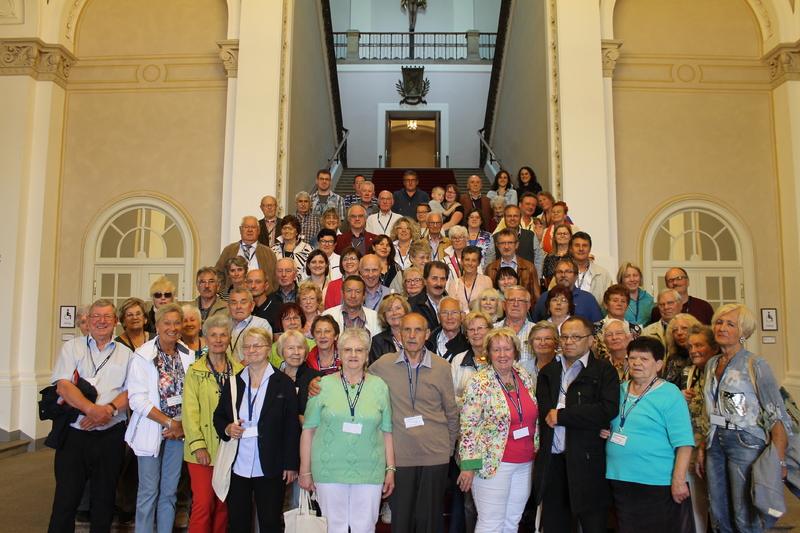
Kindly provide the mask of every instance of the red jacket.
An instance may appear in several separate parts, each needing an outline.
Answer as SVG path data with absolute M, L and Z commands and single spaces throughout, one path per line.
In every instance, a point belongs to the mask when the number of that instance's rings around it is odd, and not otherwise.
M 335 253 L 341 255 L 344 249 L 351 246 L 351 242 L 353 236 L 351 231 L 349 231 L 337 236 L 335 251 Z M 369 251 L 373 241 L 376 237 L 374 234 L 364 231 L 365 239 L 365 253 L 369 253 Z

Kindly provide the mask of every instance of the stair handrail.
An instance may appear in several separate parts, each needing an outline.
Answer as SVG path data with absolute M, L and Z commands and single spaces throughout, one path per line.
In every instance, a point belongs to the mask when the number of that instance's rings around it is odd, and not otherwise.
M 349 134 L 349 130 L 346 128 L 342 128 L 343 135 L 340 141 L 336 147 L 330 159 L 329 158 L 324 169 L 330 171 L 332 167 L 334 162 L 339 160 L 339 155 L 345 146 L 347 141 L 347 138 Z
M 483 129 L 477 130 L 477 134 L 481 143 L 482 152 L 485 150 L 489 155 L 489 163 L 497 162 L 501 170 L 508 172 L 500 159 L 497 155 L 484 137 L 483 133 Z

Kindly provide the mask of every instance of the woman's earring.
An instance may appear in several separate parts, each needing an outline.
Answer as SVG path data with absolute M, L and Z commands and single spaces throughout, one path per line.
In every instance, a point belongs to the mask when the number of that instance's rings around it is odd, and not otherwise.
M 744 345 L 745 341 L 746 341 L 746 337 L 742 336 L 739 340 L 740 344 Z

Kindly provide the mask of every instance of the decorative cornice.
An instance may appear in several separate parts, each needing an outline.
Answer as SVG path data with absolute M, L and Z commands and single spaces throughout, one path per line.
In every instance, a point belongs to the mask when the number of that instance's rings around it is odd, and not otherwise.
M 228 78 L 237 78 L 238 74 L 239 39 L 233 39 L 231 40 L 220 40 L 216 42 L 220 48 L 219 56 L 223 62 Z
M 601 41 L 602 43 L 602 53 L 603 75 L 605 77 L 613 77 L 615 67 L 620 55 L 619 50 L 624 41 L 620 40 L 615 40 L 605 39 Z
M 794 43 L 782 43 L 778 45 L 766 54 L 761 60 L 768 68 L 771 82 L 773 88 L 777 87 L 789 80 L 800 80 L 800 40 Z
M 74 42 L 75 30 L 78 16 L 83 6 L 87 0 L 73 0 L 66 25 L 65 36 L 72 42 Z
M 39 81 L 52 81 L 64 88 L 68 81 L 70 68 L 78 58 L 63 46 L 47 44 L 37 38 L 9 38 L 0 40 L 0 75 L 28 75 Z

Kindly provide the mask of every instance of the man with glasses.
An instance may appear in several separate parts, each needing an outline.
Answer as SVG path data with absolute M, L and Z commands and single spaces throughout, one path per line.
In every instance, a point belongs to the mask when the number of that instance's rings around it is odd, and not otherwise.
M 63 428 L 58 437 L 50 435 L 57 440 L 54 464 L 56 487 L 48 531 L 74 531 L 77 509 L 83 495 L 86 483 L 90 481 L 91 531 L 110 531 L 114 513 L 114 504 L 117 484 L 123 465 L 125 454 L 124 436 L 128 394 L 125 385 L 129 363 L 133 354 L 124 344 L 113 341 L 114 329 L 117 323 L 115 308 L 111 301 L 101 299 L 93 303 L 89 312 L 89 336 L 72 339 L 64 343 L 53 370 L 51 381 L 56 387 L 57 393 L 67 404 L 80 412 L 70 425 L 65 418 Z M 97 397 L 89 401 L 86 394 L 92 386 Z M 83 381 L 77 382 L 75 374 Z M 60 422 L 54 419 L 54 426 Z
M 606 533 L 607 508 L 612 505 L 609 485 L 606 479 L 605 440 L 600 437 L 600 430 L 608 428 L 611 421 L 618 415 L 620 402 L 619 379 L 616 370 L 607 362 L 597 359 L 591 351 L 595 341 L 593 324 L 583 317 L 573 315 L 562 324 L 560 336 L 562 354 L 540 370 L 536 392 L 540 418 L 540 448 L 534 460 L 533 483 L 534 505 L 542 504 L 541 530 L 550 533 L 569 533 L 576 516 L 584 533 Z
M 462 323 L 464 315 L 459 300 L 450 296 L 444 296 L 439 303 L 438 316 L 441 325 L 432 330 L 425 344 L 428 350 L 451 362 L 454 356 L 465 351 L 469 348 L 469 341 L 462 331 Z
M 305 191 L 300 191 L 295 196 L 296 211 L 293 215 L 301 222 L 301 229 L 300 234 L 302 235 L 305 242 L 315 246 L 315 238 L 321 228 L 320 217 L 313 214 L 310 209 L 312 205 L 310 195 Z
M 241 354 L 240 345 L 244 339 L 242 337 L 245 330 L 251 327 L 258 327 L 263 328 L 272 333 L 272 328 L 268 320 L 252 315 L 255 305 L 252 293 L 247 287 L 234 287 L 229 294 L 228 308 L 233 326 L 232 332 L 230 338 L 230 353 L 239 361 L 243 361 L 243 355 Z
M 506 289 L 502 303 L 505 314 L 505 318 L 495 323 L 494 327 L 498 328 L 503 327 L 509 327 L 516 333 L 520 346 L 520 352 L 519 363 L 524 363 L 532 359 L 533 355 L 529 339 L 531 328 L 535 324 L 527 319 L 531 299 L 530 294 L 523 286 L 517 285 Z
M 493 283 L 496 283 L 497 275 L 500 268 L 506 266 L 513 268 L 519 277 L 519 284 L 525 288 L 533 298 L 538 299 L 541 291 L 539 286 L 537 270 L 533 263 L 521 257 L 517 253 L 519 246 L 519 234 L 515 229 L 507 228 L 494 235 L 499 258 L 485 267 L 485 274 L 492 279 Z M 518 210 L 516 206 L 509 206 Z
M 518 245 L 516 252 L 518 256 L 533 264 L 536 269 L 536 277 L 538 286 L 538 273 L 541 272 L 544 260 L 544 253 L 542 250 L 540 242 L 532 231 L 521 228 L 521 211 L 519 207 L 515 205 L 510 205 L 505 208 L 504 221 L 506 224 L 506 229 L 516 232 Z M 500 254 L 498 243 L 500 235 L 499 231 L 492 235 L 495 243 L 496 256 Z
M 366 211 L 361 205 L 355 204 L 348 209 L 349 231 L 337 236 L 337 240 L 335 252 L 340 255 L 344 249 L 351 246 L 357 249 L 364 255 L 368 252 L 376 235 L 365 230 L 367 216 Z
M 272 249 L 262 244 L 258 240 L 260 229 L 258 219 L 253 216 L 244 216 L 239 228 L 241 240 L 230 244 L 223 249 L 214 268 L 225 278 L 225 287 L 230 286 L 233 282 L 229 279 L 225 264 L 228 259 L 237 255 L 243 257 L 248 263 L 249 269 L 261 269 L 266 273 L 270 282 L 270 287 L 275 287 L 274 275 L 277 258 Z
M 452 245 L 451 240 L 441 234 L 443 223 L 443 219 L 441 213 L 429 213 L 427 219 L 428 230 L 427 239 L 431 249 L 431 258 L 435 261 L 440 261 L 444 259 L 445 255 L 445 250 Z
M 325 253 L 328 259 L 329 267 L 329 273 L 328 278 L 332 281 L 341 278 L 340 261 L 340 255 L 335 252 L 336 238 L 337 236 L 335 231 L 324 227 L 317 235 L 317 242 L 319 249 Z
M 203 324 L 207 318 L 219 312 L 224 312 L 227 308 L 226 302 L 217 296 L 220 286 L 221 280 L 217 271 L 211 267 L 203 267 L 196 272 L 196 285 L 199 295 L 192 304 L 199 309 Z
M 346 209 L 344 199 L 330 189 L 332 182 L 331 172 L 321 168 L 317 173 L 316 183 L 317 189 L 310 197 L 312 210 L 312 214 L 319 218 L 328 208 L 335 208 L 339 216 L 340 220 L 344 219 Z
M 446 264 L 440 261 L 431 261 L 426 264 L 423 271 L 423 277 L 425 281 L 425 289 L 419 294 L 413 297 L 408 300 L 413 312 L 418 313 L 426 318 L 428 325 L 428 329 L 434 329 L 440 326 L 439 317 L 439 306 L 441 301 L 446 294 L 445 290 L 447 281 L 448 271 Z
M 596 300 L 592 294 L 577 288 L 576 283 L 578 279 L 578 268 L 574 261 L 565 259 L 558 262 L 555 268 L 555 278 L 556 284 L 571 290 L 573 295 L 573 300 L 575 307 L 575 315 L 583 317 L 593 323 L 603 320 L 603 316 L 599 306 Z M 546 301 L 549 291 L 545 291 L 541 296 L 536 303 L 533 313 L 533 321 L 537 322 L 548 318 L 545 306 Z
M 342 304 L 325 310 L 323 314 L 331 316 L 337 323 L 341 331 L 353 327 L 366 329 L 372 337 L 381 332 L 376 311 L 365 307 L 366 286 L 364 281 L 359 275 L 353 275 L 345 278 L 342 287 Z
M 643 329 L 641 335 L 654 337 L 659 339 L 666 348 L 667 340 L 666 332 L 668 324 L 677 314 L 681 313 L 682 300 L 680 294 L 676 289 L 668 288 L 661 291 L 658 296 L 656 309 L 660 312 L 655 322 L 654 322 Z
M 683 268 L 676 267 L 668 270 L 665 274 L 666 287 L 677 291 L 680 295 L 681 307 L 680 313 L 686 313 L 690 314 L 696 318 L 703 324 L 710 326 L 714 311 L 713 307 L 705 300 L 695 297 L 689 296 L 688 291 L 690 284 L 690 280 L 688 274 Z M 656 323 L 661 317 L 659 307 L 654 307 L 651 316 L 651 320 Z
M 273 196 L 266 196 L 261 199 L 260 208 L 264 216 L 259 222 L 260 230 L 258 240 L 263 245 L 270 247 L 276 243 L 276 239 L 280 232 L 282 218 L 277 216 L 277 210 L 278 206 L 277 201 Z
M 394 201 L 392 193 L 388 190 L 384 190 L 379 194 L 378 199 L 379 212 L 368 216 L 366 226 L 367 231 L 376 235 L 390 235 L 393 228 L 396 223 L 402 216 L 391 211 Z
M 418 189 L 418 176 L 413 170 L 409 170 L 404 173 L 403 180 L 404 188 L 393 193 L 394 203 L 392 210 L 402 216 L 406 216 L 414 218 L 416 213 L 416 208 L 419 204 L 430 202 L 430 198 L 428 193 Z
M 365 298 L 364 305 L 368 308 L 376 312 L 380 303 L 384 296 L 390 294 L 390 289 L 380 283 L 381 267 L 381 262 L 379 257 L 374 254 L 367 254 L 360 260 L 360 273 L 365 285 Z

